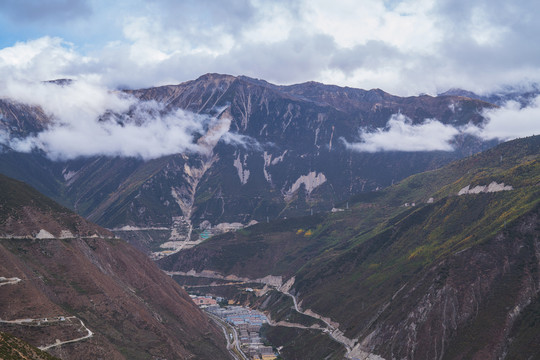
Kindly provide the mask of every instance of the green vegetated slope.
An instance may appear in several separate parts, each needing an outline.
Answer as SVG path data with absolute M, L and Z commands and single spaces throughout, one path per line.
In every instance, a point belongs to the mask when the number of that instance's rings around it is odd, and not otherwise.
M 273 344 L 279 344 L 281 357 L 285 359 L 320 360 L 320 359 L 335 360 L 339 360 L 344 359 L 345 351 L 341 344 L 334 342 L 328 337 L 324 335 L 319 331 L 278 326 L 276 327 L 268 327 L 264 328 L 262 334 L 267 339 Z M 309 344 L 309 346 L 304 345 Z
M 0 181 L 4 189 L 5 190 L 0 192 L 0 221 L 4 221 L 11 215 L 22 207 L 22 205 L 30 205 L 40 211 L 51 213 L 54 213 L 61 217 L 73 212 L 48 199 L 23 183 L 0 174 Z M 5 191 L 7 188 L 10 191 Z
M 349 210 L 332 214 L 258 225 L 239 232 L 211 239 L 197 248 L 162 261 L 161 267 L 179 270 L 206 269 L 246 276 L 282 275 L 286 279 L 295 275 L 295 284 L 291 290 L 302 302 L 302 306 L 337 321 L 347 337 L 360 340 L 363 348 L 389 358 L 478 358 L 503 355 L 509 348 L 514 354 L 533 353 L 539 349 L 529 344 L 538 343 L 539 326 L 536 321 L 539 283 L 538 216 L 540 193 L 539 136 L 504 143 L 495 148 L 431 172 L 414 175 L 383 191 L 360 195 L 349 200 Z M 493 184 L 512 186 L 512 190 L 457 196 L 458 192 L 467 187 L 486 186 Z

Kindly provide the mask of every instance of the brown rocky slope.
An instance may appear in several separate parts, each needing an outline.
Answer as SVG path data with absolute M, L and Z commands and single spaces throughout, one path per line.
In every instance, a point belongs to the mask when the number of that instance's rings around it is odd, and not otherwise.
M 222 333 L 192 302 L 185 292 L 141 253 L 107 231 L 86 221 L 51 201 L 22 183 L 0 175 L 0 330 L 8 332 L 63 359 L 229 359 Z

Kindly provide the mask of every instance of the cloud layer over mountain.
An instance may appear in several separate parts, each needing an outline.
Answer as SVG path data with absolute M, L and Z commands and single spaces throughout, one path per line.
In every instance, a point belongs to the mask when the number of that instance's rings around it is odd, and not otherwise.
M 166 109 L 164 105 L 153 101 L 141 101 L 121 91 L 112 91 L 98 84 L 80 80 L 65 84 L 49 82 L 32 82 L 7 78 L 0 81 L 0 97 L 15 102 L 38 106 L 47 114 L 50 122 L 43 131 L 25 138 L 14 137 L 6 130 L 0 132 L 0 143 L 20 152 L 29 152 L 36 149 L 44 151 L 51 159 L 70 159 L 97 155 L 131 157 L 150 159 L 172 154 L 185 153 L 207 153 L 220 141 L 234 146 L 261 150 L 262 146 L 257 140 L 245 135 L 230 132 L 231 118 L 219 116 L 226 108 L 216 109 L 217 116 L 201 115 L 178 109 L 174 110 Z M 392 115 L 384 128 L 368 129 L 359 129 L 358 142 L 341 141 L 350 151 L 365 152 L 396 151 L 452 151 L 456 136 L 467 134 L 486 140 L 494 139 L 505 140 L 540 134 L 540 96 L 530 101 L 525 108 L 517 102 L 511 101 L 498 108 L 486 110 L 482 114 L 486 120 L 483 124 L 457 127 L 442 123 L 437 119 L 426 119 L 421 123 L 414 124 L 409 118 L 400 113 Z
M 500 108 L 485 111 L 483 115 L 489 120 L 484 127 L 479 129 L 471 128 L 468 129 L 471 133 L 485 139 L 491 139 L 495 138 L 503 140 L 509 140 L 517 138 L 540 134 L 540 96 L 534 99 L 528 106 L 522 107 L 517 101 L 510 101 Z
M 394 114 L 389 120 L 386 128 L 379 128 L 373 131 L 362 130 L 360 135 L 361 141 L 356 143 L 349 143 L 344 140 L 343 141 L 348 148 L 354 151 L 364 152 L 397 151 L 453 151 L 451 143 L 455 136 L 459 134 L 459 130 L 450 125 L 446 125 L 436 120 L 430 119 L 425 120 L 422 124 L 413 124 L 409 118 L 401 114 Z
M 482 114 L 485 119 L 484 123 L 477 126 L 470 124 L 464 126 L 456 127 L 442 123 L 435 119 L 426 119 L 422 124 L 413 124 L 411 120 L 402 114 L 394 114 L 388 121 L 385 128 L 370 129 L 360 129 L 359 142 L 348 142 L 342 138 L 344 145 L 352 151 L 365 152 L 396 151 L 454 151 L 453 143 L 456 136 L 466 134 L 475 136 L 484 140 L 497 139 L 503 141 L 540 134 L 540 95 L 524 107 L 516 101 L 508 101 L 501 107 L 485 110 Z
M 42 150 L 52 159 L 70 159 L 79 157 L 101 155 L 112 156 L 135 157 L 150 159 L 166 155 L 189 152 L 206 153 L 220 140 L 238 146 L 257 146 L 256 141 L 247 137 L 229 133 L 230 119 L 195 114 L 181 109 L 167 110 L 164 105 L 153 101 L 140 101 L 122 92 L 112 92 L 100 86 L 86 82 L 78 81 L 63 86 L 52 83 L 33 83 L 9 81 L 4 83 L 0 96 L 27 104 L 40 106 L 48 116 L 51 121 L 43 132 L 24 138 L 15 138 L 5 131 L 0 134 L 0 142 L 20 152 L 29 152 L 35 149 Z

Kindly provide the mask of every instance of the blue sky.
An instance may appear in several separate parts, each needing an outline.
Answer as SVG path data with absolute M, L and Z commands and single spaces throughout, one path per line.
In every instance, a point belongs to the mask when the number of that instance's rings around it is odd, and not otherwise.
M 539 1 L 473 0 L 412 0 L 398 1 L 364 0 L 360 1 L 294 0 L 263 1 L 259 0 L 208 1 L 142 0 L 1 0 L 0 5 L 0 73 L 33 81 L 62 77 L 91 79 L 109 87 L 143 87 L 187 81 L 208 72 L 216 72 L 250 76 L 281 84 L 297 83 L 311 80 L 362 88 L 380 88 L 399 95 L 412 95 L 424 92 L 433 94 L 455 86 L 479 92 L 492 91 L 503 85 L 526 85 L 540 81 L 540 48 L 537 44 L 540 27 L 535 15 L 540 14 Z

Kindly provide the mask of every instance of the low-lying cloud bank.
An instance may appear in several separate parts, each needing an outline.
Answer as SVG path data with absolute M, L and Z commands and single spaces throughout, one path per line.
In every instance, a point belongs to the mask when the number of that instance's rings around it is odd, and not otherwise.
M 44 130 L 31 136 L 20 138 L 13 136 L 7 127 L 0 131 L 0 143 L 22 153 L 40 149 L 52 160 L 66 160 L 79 157 L 104 156 L 138 157 L 146 160 L 179 153 L 208 153 L 219 141 L 233 146 L 261 150 L 261 145 L 253 138 L 230 131 L 232 118 L 197 114 L 179 109 L 166 109 L 164 105 L 153 101 L 142 101 L 121 91 L 113 91 L 90 81 L 74 81 L 70 83 L 38 83 L 21 80 L 5 79 L 0 81 L 0 98 L 40 107 L 50 120 Z M 361 129 L 358 142 L 342 141 L 349 150 L 360 152 L 400 151 L 453 151 L 456 136 L 472 135 L 484 140 L 498 139 L 504 141 L 540 133 L 540 95 L 523 107 L 517 102 L 511 101 L 498 108 L 485 110 L 482 114 L 486 120 L 483 124 L 458 127 L 442 123 L 436 119 L 427 119 L 421 123 L 413 124 L 412 120 L 402 114 L 393 114 L 385 127 L 372 130 Z M 225 108 L 215 111 L 220 115 Z
M 484 111 L 483 116 L 489 121 L 482 127 L 469 127 L 464 130 L 485 140 L 495 139 L 505 140 L 509 140 L 517 138 L 540 134 L 540 96 L 538 96 L 525 107 L 521 107 L 520 103 L 515 101 L 509 101 L 501 107 L 496 109 L 492 109 Z
M 0 142 L 19 152 L 29 152 L 35 149 L 42 150 L 52 160 L 61 160 L 102 155 L 107 156 L 138 157 L 146 160 L 179 153 L 208 153 L 219 140 L 237 146 L 258 146 L 253 139 L 229 133 L 231 119 L 205 115 L 201 115 L 178 109 L 171 110 L 154 101 L 140 101 L 134 97 L 121 92 L 113 92 L 101 86 L 81 81 L 75 81 L 68 85 L 59 85 L 52 83 L 34 83 L 9 81 L 5 83 L 0 94 L 2 98 L 17 102 L 41 107 L 50 120 L 45 129 L 37 134 L 23 138 L 13 137 L 8 131 L 0 132 Z
M 466 126 L 456 127 L 442 123 L 435 119 L 426 119 L 423 123 L 415 124 L 406 116 L 402 114 L 395 114 L 391 116 L 385 128 L 378 128 L 373 131 L 361 129 L 358 142 L 348 142 L 344 139 L 341 140 L 349 150 L 360 152 L 400 151 L 408 152 L 421 151 L 453 151 L 455 138 L 460 135 L 472 135 L 484 140 L 497 139 L 503 141 L 511 140 L 517 138 L 540 134 L 540 95 L 523 108 L 517 101 L 510 101 L 499 108 L 485 110 L 482 114 L 485 119 L 484 123 L 480 125 L 469 124 Z
M 453 150 L 451 143 L 452 139 L 460 132 L 451 125 L 446 125 L 434 119 L 427 119 L 421 124 L 413 124 L 411 120 L 406 116 L 402 114 L 394 114 L 388 122 L 386 128 L 379 128 L 372 132 L 362 131 L 360 135 L 361 141 L 354 143 L 350 143 L 343 139 L 346 147 L 354 151 L 365 152 L 394 151 L 449 151 Z

